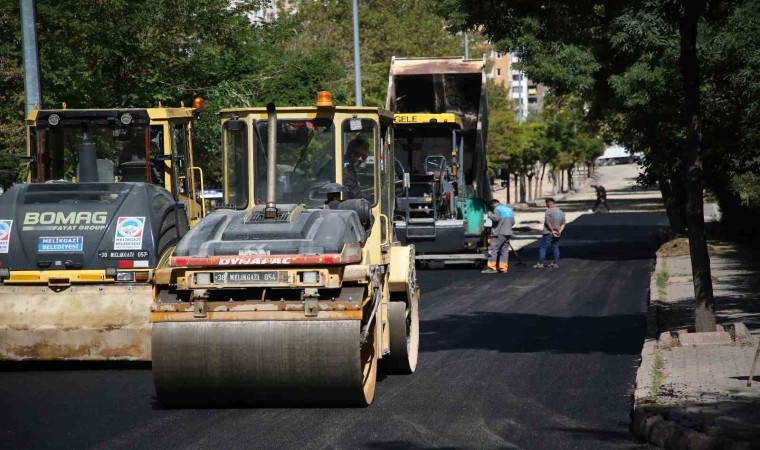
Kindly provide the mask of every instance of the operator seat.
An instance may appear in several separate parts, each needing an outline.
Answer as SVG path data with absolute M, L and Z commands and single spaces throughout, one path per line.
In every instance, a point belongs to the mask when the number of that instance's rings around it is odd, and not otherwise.
M 114 182 L 115 178 L 114 165 L 110 160 L 106 159 L 97 159 L 96 162 L 98 182 Z M 80 177 L 80 169 L 81 165 L 77 164 L 77 179 L 81 178 Z

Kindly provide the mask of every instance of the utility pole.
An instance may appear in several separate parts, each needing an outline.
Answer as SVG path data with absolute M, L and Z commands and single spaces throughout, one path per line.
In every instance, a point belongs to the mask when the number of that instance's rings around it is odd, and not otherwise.
M 23 53 L 24 75 L 25 101 L 25 111 L 27 115 L 37 106 L 42 107 L 41 97 L 40 76 L 36 29 L 36 21 L 34 0 L 20 0 L 20 6 L 22 30 Z
M 518 123 L 522 124 L 524 122 L 523 107 L 523 89 L 522 85 L 523 77 L 524 76 L 522 72 L 519 72 L 518 77 L 518 88 L 519 90 L 518 94 L 519 98 L 518 102 Z
M 464 32 L 464 57 L 465 59 L 469 59 L 469 44 L 468 33 L 466 32 Z
M 353 0 L 352 4 L 353 12 L 353 35 L 354 55 L 355 77 L 355 90 L 356 106 L 363 106 L 362 91 L 361 65 L 360 58 L 359 37 L 358 0 Z

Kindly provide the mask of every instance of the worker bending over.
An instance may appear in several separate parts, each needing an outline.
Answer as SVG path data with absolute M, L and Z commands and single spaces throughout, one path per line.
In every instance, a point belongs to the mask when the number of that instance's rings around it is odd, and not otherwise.
M 513 210 L 505 205 L 501 205 L 499 199 L 490 200 L 488 218 L 492 221 L 491 238 L 488 251 L 488 259 L 487 268 L 481 273 L 508 273 L 509 242 L 513 232 L 512 228 L 515 222 Z

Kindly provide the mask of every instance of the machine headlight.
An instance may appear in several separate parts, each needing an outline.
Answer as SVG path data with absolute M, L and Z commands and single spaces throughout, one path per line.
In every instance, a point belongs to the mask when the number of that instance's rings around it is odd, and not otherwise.
M 195 283 L 199 285 L 206 285 L 211 284 L 211 273 L 196 273 L 195 276 Z
M 118 272 L 116 275 L 116 281 L 125 282 L 130 282 L 134 281 L 134 273 L 132 272 Z
M 307 271 L 301 273 L 302 277 L 302 282 L 305 284 L 316 284 L 318 281 L 319 277 L 319 273 L 316 271 Z

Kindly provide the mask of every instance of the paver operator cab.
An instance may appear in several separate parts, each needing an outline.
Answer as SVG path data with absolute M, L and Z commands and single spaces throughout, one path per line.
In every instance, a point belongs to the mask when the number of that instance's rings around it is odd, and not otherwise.
M 222 110 L 224 186 L 224 210 L 218 208 L 181 239 L 168 267 L 156 271 L 156 297 L 151 319 L 153 323 L 153 375 L 158 398 L 165 404 L 263 403 L 300 402 L 365 405 L 373 401 L 378 364 L 388 371 L 412 373 L 417 364 L 419 291 L 414 268 L 414 248 L 395 241 L 392 219 L 394 204 L 393 114 L 375 107 L 333 107 L 328 93 L 321 93 L 316 107 L 253 108 Z M 352 154 L 360 141 L 362 158 Z
M 196 194 L 202 192 L 202 171 L 192 165 L 191 124 L 197 108 L 158 108 L 149 109 L 33 110 L 27 120 L 27 183 L 13 186 L 0 199 L 0 358 L 7 360 L 145 360 L 150 359 L 149 311 L 152 300 L 151 280 L 154 268 L 164 262 L 182 235 L 204 215 L 204 206 Z
M 476 249 L 480 243 L 480 228 L 467 237 L 467 223 L 479 225 L 482 214 L 481 208 L 468 208 L 474 210 L 474 217 L 467 217 L 468 203 L 468 188 L 464 172 L 461 168 L 464 156 L 463 121 L 459 115 L 451 113 L 428 114 L 424 113 L 396 113 L 395 120 L 396 163 L 400 168 L 398 177 L 406 177 L 398 192 L 395 225 L 401 238 L 414 243 L 417 251 L 426 253 L 431 252 L 439 257 L 443 254 L 458 254 L 467 249 Z M 418 258 L 426 257 L 418 254 Z

